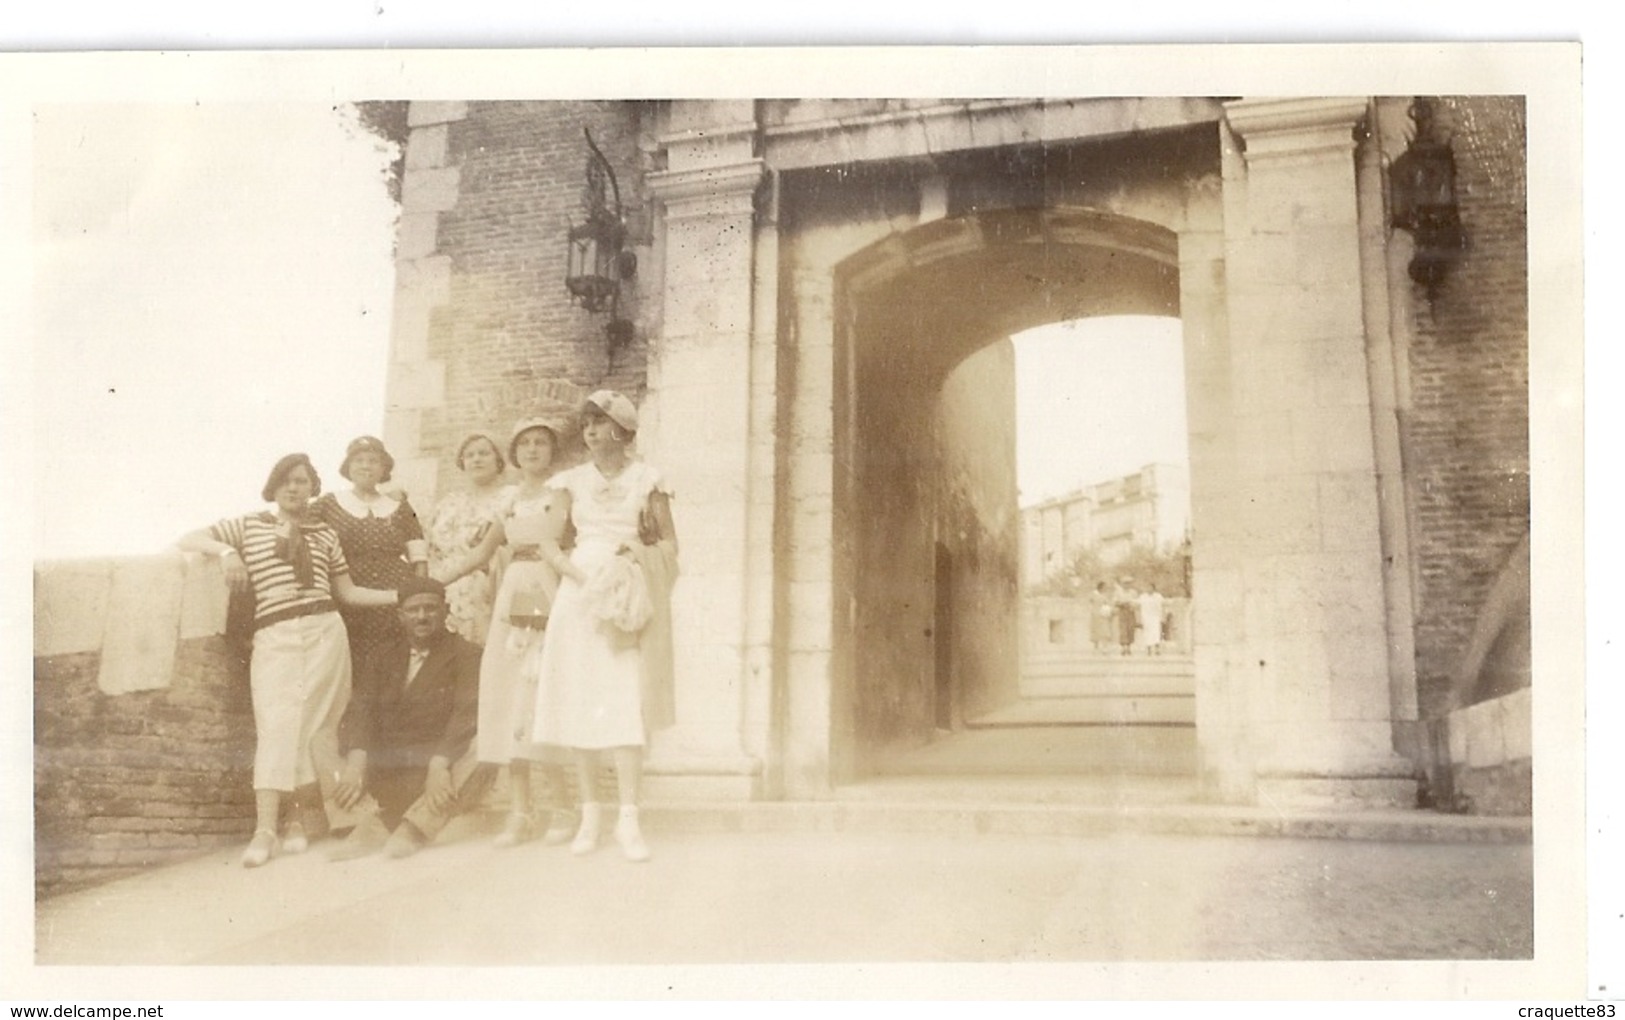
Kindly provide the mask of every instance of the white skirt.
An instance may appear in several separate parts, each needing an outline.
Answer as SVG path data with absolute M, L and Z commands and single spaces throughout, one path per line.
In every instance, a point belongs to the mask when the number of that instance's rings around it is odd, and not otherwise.
M 251 694 L 256 731 L 253 788 L 290 792 L 338 769 L 342 761 L 338 747 L 338 728 L 351 694 L 351 660 L 345 626 L 337 611 L 287 619 L 257 630 L 254 636 L 250 667 Z
M 494 609 L 481 660 L 477 735 L 475 743 L 479 761 L 505 765 L 516 759 L 543 761 L 551 758 L 544 748 L 531 742 L 536 682 L 547 630 L 513 626 L 509 621 L 514 592 L 522 588 L 538 591 L 551 600 L 557 588 L 557 576 L 550 567 L 535 561 L 515 561 L 505 571 Z
M 645 740 L 642 712 L 642 661 L 637 636 L 626 634 L 594 616 L 583 595 L 583 587 L 567 577 L 560 582 L 541 655 L 534 714 L 533 739 L 538 743 L 585 749 L 643 746 Z M 589 577 L 615 553 L 616 545 L 585 543 L 574 551 L 572 559 Z

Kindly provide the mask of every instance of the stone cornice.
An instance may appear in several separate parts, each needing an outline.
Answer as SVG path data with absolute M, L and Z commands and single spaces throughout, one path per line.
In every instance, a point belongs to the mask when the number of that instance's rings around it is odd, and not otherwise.
M 660 148 L 684 147 L 699 144 L 719 145 L 732 141 L 753 140 L 760 126 L 752 120 L 728 124 L 710 125 L 702 127 L 680 129 L 660 134 L 655 140 Z
M 727 214 L 747 214 L 752 211 L 755 193 L 766 173 L 766 163 L 759 158 L 740 163 L 652 173 L 645 178 L 645 183 L 652 195 L 665 205 L 670 219 Z
M 1369 111 L 1369 98 L 1342 97 L 1240 99 L 1225 103 L 1226 117 L 1231 127 L 1246 143 L 1245 155 L 1249 162 L 1264 158 L 1304 157 L 1334 151 L 1348 151 L 1354 147 L 1353 128 Z
M 771 139 L 787 139 L 805 135 L 823 136 L 847 130 L 912 122 L 958 118 L 968 113 L 974 114 L 992 111 L 1015 111 L 1046 108 L 1055 101 L 1042 99 L 997 99 L 963 102 L 945 102 L 939 105 L 872 112 L 848 116 L 772 124 L 765 127 L 764 134 Z
M 1046 144 L 1180 128 L 1223 118 L 1218 99 L 1183 97 L 1095 97 L 1059 99 L 987 99 L 937 102 L 929 105 L 764 124 L 762 131 L 764 156 L 776 170 L 891 160 L 933 159 L 943 153 L 1003 146 Z

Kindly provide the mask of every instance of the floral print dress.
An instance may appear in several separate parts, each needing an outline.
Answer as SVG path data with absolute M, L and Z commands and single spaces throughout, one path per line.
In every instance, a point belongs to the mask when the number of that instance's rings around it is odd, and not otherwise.
M 437 575 L 444 566 L 456 564 L 480 544 L 513 497 L 513 486 L 494 486 L 483 489 L 466 488 L 452 492 L 439 502 L 431 518 L 428 533 L 430 574 Z M 497 568 L 494 562 L 469 573 L 447 586 L 448 626 L 467 640 L 482 645 L 486 643 L 492 615 Z

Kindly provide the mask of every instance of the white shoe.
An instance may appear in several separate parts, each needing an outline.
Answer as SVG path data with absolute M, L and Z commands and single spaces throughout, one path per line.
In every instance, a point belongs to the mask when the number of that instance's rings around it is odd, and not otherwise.
M 508 817 L 504 828 L 494 841 L 495 846 L 501 848 L 513 847 L 528 841 L 534 837 L 534 822 L 530 815 L 512 812 Z
M 244 868 L 256 868 L 266 864 L 275 853 L 277 846 L 277 837 L 273 831 L 266 829 L 257 829 L 242 856 L 241 863 Z
M 578 820 L 575 812 L 564 809 L 554 809 L 550 812 L 548 825 L 542 837 L 543 844 L 547 846 L 556 846 L 571 842 L 578 828 Z
M 287 854 L 302 854 L 308 849 L 308 839 L 303 825 L 298 820 L 287 825 L 281 845 L 282 851 Z
M 650 859 L 650 851 L 642 835 L 639 823 L 638 808 L 634 806 L 622 806 L 614 833 L 626 859 L 633 862 L 644 862 Z
M 577 855 L 585 855 L 596 849 L 600 837 L 601 805 L 594 803 L 583 803 L 581 807 L 581 823 L 570 846 L 571 853 Z
M 387 841 L 389 833 L 376 814 L 366 814 L 354 827 L 347 837 L 327 849 L 326 855 L 331 862 L 340 862 L 361 858 L 380 851 Z

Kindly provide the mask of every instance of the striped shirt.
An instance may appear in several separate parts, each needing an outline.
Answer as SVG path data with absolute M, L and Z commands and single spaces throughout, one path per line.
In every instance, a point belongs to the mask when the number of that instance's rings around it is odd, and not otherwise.
M 209 528 L 211 537 L 231 545 L 241 556 L 249 574 L 255 597 L 255 629 L 286 619 L 334 610 L 331 579 L 347 575 L 349 570 L 336 532 L 324 525 L 305 525 L 303 529 L 312 564 L 314 581 L 312 587 L 300 588 L 292 563 L 276 554 L 279 523 L 274 514 L 267 512 L 220 520 Z

